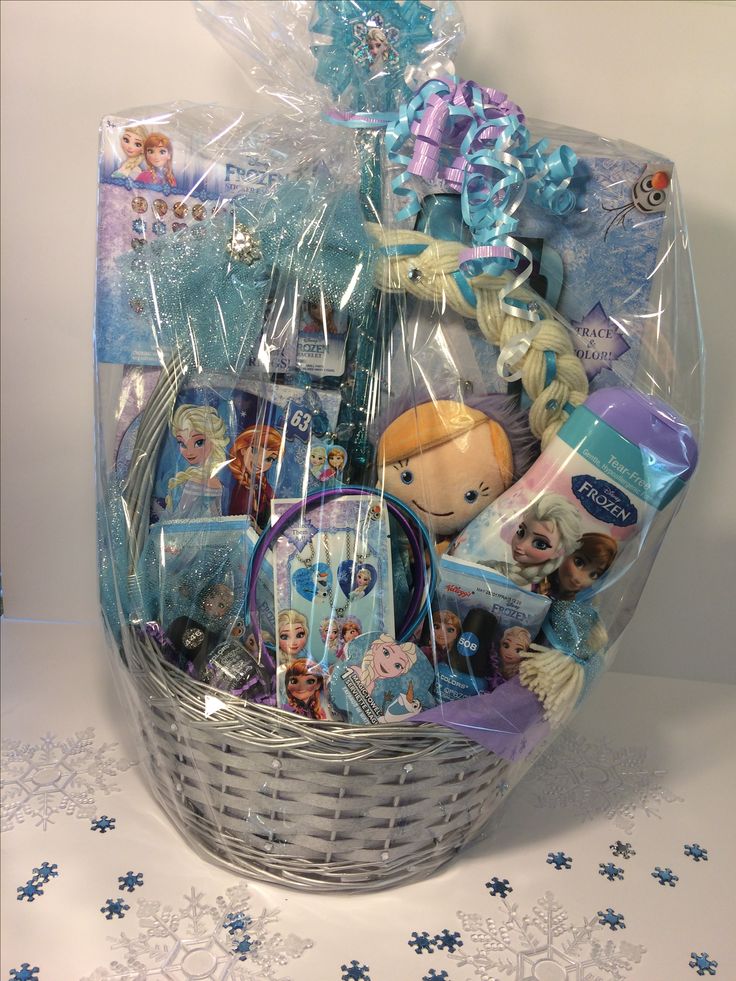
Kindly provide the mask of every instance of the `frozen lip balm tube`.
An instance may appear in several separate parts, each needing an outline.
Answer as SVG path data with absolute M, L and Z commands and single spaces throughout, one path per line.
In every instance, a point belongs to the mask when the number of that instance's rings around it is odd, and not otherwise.
M 684 487 L 697 463 L 697 444 L 688 426 L 664 402 L 631 389 L 609 388 L 595 392 L 574 411 L 523 478 L 476 517 L 452 543 L 448 552 L 461 560 L 493 568 L 517 584 L 550 592 L 553 597 L 571 599 L 594 585 L 595 579 L 606 572 L 626 542 L 645 536 L 656 512 L 665 509 Z M 605 549 L 606 557 L 597 563 L 590 556 Z M 632 562 L 639 548 L 630 551 Z

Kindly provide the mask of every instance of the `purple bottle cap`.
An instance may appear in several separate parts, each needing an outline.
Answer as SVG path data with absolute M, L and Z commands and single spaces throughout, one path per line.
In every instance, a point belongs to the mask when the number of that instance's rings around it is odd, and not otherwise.
M 655 397 L 645 395 L 633 389 L 607 388 L 594 391 L 586 401 L 584 406 L 631 443 L 648 450 L 657 457 L 658 461 L 684 481 L 692 475 L 697 464 L 698 450 L 696 441 L 690 429 L 671 407 Z

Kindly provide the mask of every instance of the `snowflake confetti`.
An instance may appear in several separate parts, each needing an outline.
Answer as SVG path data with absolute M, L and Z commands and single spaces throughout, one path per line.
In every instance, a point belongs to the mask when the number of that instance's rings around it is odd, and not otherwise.
M 98 796 L 120 792 L 115 778 L 135 764 L 116 756 L 116 743 L 96 744 L 94 728 L 90 727 L 66 738 L 47 733 L 36 745 L 13 739 L 3 740 L 0 767 L 1 831 L 9 831 L 30 819 L 45 832 L 58 815 L 88 819 L 95 813 Z
M 349 968 L 346 964 L 341 965 L 342 975 L 341 981 L 371 981 L 370 977 L 368 973 L 369 969 L 368 965 L 362 965 L 356 960 L 352 960 Z
M 663 786 L 660 780 L 666 771 L 649 769 L 646 762 L 647 750 L 633 747 L 613 748 L 606 740 L 591 741 L 573 730 L 567 733 L 565 739 L 557 740 L 546 754 L 542 756 L 520 788 L 521 798 L 540 808 L 564 808 L 574 812 L 576 817 L 588 820 L 603 816 L 614 822 L 615 826 L 630 834 L 634 829 L 636 821 L 641 815 L 659 818 L 662 803 L 683 802 Z
M 548 853 L 547 864 L 555 865 L 554 866 L 556 870 L 569 869 L 571 868 L 572 858 L 561 851 L 554 853 L 552 852 Z
M 40 882 L 47 882 L 52 878 L 58 877 L 59 873 L 57 863 L 51 864 L 47 862 L 43 862 L 41 866 L 33 869 L 33 880 Z
M 445 970 L 441 970 L 438 974 L 433 967 L 428 971 L 428 974 L 423 977 L 421 981 L 449 981 L 449 976 Z
M 507 899 L 499 899 L 500 917 L 485 917 L 480 914 L 458 913 L 467 946 L 452 956 L 453 963 L 460 967 L 472 967 L 479 978 L 502 975 L 518 978 L 541 978 L 548 965 L 556 965 L 556 976 L 563 978 L 598 978 L 594 970 L 605 976 L 607 981 L 623 981 L 630 976 L 634 964 L 640 963 L 645 952 L 644 947 L 609 937 L 601 939 L 607 928 L 597 917 L 586 918 L 578 925 L 571 923 L 568 914 L 551 892 L 547 892 L 532 908 L 531 913 L 523 913 L 517 904 Z M 471 943 L 476 949 L 471 953 Z
M 111 920 L 115 915 L 119 918 L 124 918 L 125 914 L 131 907 L 122 900 L 118 900 L 108 899 L 105 905 L 99 909 L 104 914 L 106 919 Z
M 708 850 L 696 843 L 691 845 L 684 845 L 684 855 L 694 858 L 693 859 L 697 862 L 701 860 L 708 861 Z
M 110 818 L 106 815 L 102 815 L 101 818 L 92 820 L 90 830 L 97 831 L 104 834 L 109 830 L 115 830 L 116 818 Z
M 490 882 L 485 883 L 492 896 L 501 896 L 502 898 L 506 898 L 507 894 L 513 891 L 513 887 L 510 886 L 508 879 L 499 880 L 497 877 L 493 877 Z
M 438 950 L 446 950 L 451 953 L 454 953 L 456 948 L 463 946 L 463 942 L 460 938 L 460 933 L 454 932 L 450 932 L 445 928 L 441 933 L 435 936 L 434 943 Z
M 38 976 L 39 968 L 37 967 L 30 968 L 29 962 L 24 962 L 19 969 L 11 969 L 9 973 L 11 981 L 38 981 Z
M 83 981 L 125 981 L 133 976 L 137 980 L 188 977 L 226 978 L 230 981 L 282 981 L 281 969 L 292 959 L 299 958 L 313 943 L 292 935 L 284 936 L 273 929 L 281 911 L 265 909 L 256 914 L 246 885 L 239 884 L 229 889 L 212 903 L 193 887 L 180 906 L 165 905 L 157 900 L 138 898 L 128 919 L 137 918 L 137 930 L 110 938 L 111 950 L 122 953 L 105 968 L 99 968 Z M 229 933 L 229 925 L 237 921 L 247 925 L 247 934 Z
M 690 967 L 696 970 L 698 975 L 704 976 L 706 973 L 713 976 L 717 973 L 715 969 L 717 968 L 718 962 L 709 958 L 708 952 L 702 952 L 698 954 L 695 952 L 691 952 L 691 959 L 689 963 Z
M 412 937 L 408 942 L 408 945 L 414 948 L 416 954 L 433 953 L 433 949 L 435 945 L 435 939 L 430 937 L 428 932 L 425 931 L 420 934 L 413 930 Z
M 124 876 L 118 876 L 119 888 L 122 891 L 126 889 L 130 892 L 134 892 L 135 888 L 143 886 L 143 877 L 142 873 L 133 873 L 132 871 L 128 871 Z
M 33 902 L 38 896 L 42 896 L 44 894 L 40 883 L 29 880 L 25 886 L 19 886 L 17 889 L 17 898 L 19 901 L 28 900 L 28 902 Z
M 619 914 L 609 907 L 605 912 L 601 911 L 598 911 L 599 922 L 601 925 L 608 926 L 611 930 L 622 929 L 626 929 L 626 927 L 623 914 Z
M 673 888 L 679 880 L 678 876 L 674 874 L 670 868 L 663 869 L 659 867 L 655 867 L 655 871 L 651 873 L 652 878 L 658 879 L 660 885 L 669 885 Z
M 622 868 L 616 866 L 612 863 L 599 863 L 599 874 L 602 876 L 606 876 L 610 881 L 614 881 L 616 879 L 623 880 L 624 876 Z
M 609 847 L 615 857 L 621 857 L 627 860 L 637 853 L 629 842 L 624 843 L 618 840 L 613 844 L 609 846 Z

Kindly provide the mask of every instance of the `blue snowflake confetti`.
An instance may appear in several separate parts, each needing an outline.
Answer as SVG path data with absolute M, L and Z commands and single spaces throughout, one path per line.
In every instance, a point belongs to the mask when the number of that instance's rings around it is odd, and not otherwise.
M 104 834 L 109 830 L 115 830 L 116 817 L 110 818 L 106 815 L 102 815 L 101 818 L 92 820 L 90 830 L 95 831 L 99 831 Z
M 143 873 L 133 873 L 132 871 L 128 871 L 124 876 L 118 876 L 119 888 L 121 890 L 127 889 L 130 893 L 137 887 L 143 886 Z
M 615 913 L 613 909 L 609 907 L 605 912 L 601 911 L 598 911 L 599 923 L 604 926 L 608 925 L 611 930 L 615 930 L 619 928 L 623 929 L 627 928 L 624 922 L 624 915 L 622 914 Z
M 696 970 L 698 975 L 703 976 L 707 973 L 713 977 L 716 973 L 718 962 L 709 958 L 708 952 L 702 952 L 698 954 L 695 952 L 691 952 L 691 959 L 688 966 Z
M 508 879 L 499 880 L 497 877 L 493 877 L 490 882 L 485 883 L 492 896 L 501 896 L 502 898 L 506 898 L 507 894 L 514 890 L 510 885 Z
M 454 932 L 450 932 L 445 928 L 441 933 L 435 936 L 434 943 L 438 950 L 446 950 L 450 953 L 454 953 L 456 948 L 463 946 L 463 942 L 460 938 L 460 933 Z
M 244 931 L 248 925 L 252 922 L 252 918 L 246 915 L 241 911 L 228 914 L 222 926 L 228 930 L 232 937 L 237 932 Z
M 42 883 L 35 882 L 34 880 L 29 880 L 25 886 L 21 886 L 17 888 L 17 899 L 22 902 L 25 898 L 29 902 L 33 902 L 37 897 L 43 895 Z
M 570 870 L 571 866 L 572 858 L 567 856 L 564 852 L 560 851 L 555 853 L 548 853 L 547 864 L 554 865 L 556 870 L 566 869 Z
M 431 968 L 428 974 L 423 977 L 421 981 L 449 981 L 449 976 L 445 970 L 441 970 L 438 974 L 433 967 Z
M 684 855 L 691 857 L 697 862 L 701 860 L 708 861 L 708 854 L 707 849 L 703 848 L 696 843 L 684 846 Z
M 10 969 L 9 976 L 12 981 L 38 981 L 38 976 L 39 968 L 37 967 L 30 968 L 29 962 L 24 962 L 19 969 Z
M 629 842 L 624 843 L 618 840 L 615 843 L 609 846 L 614 856 L 623 858 L 626 860 L 637 853 Z
M 242 938 L 234 942 L 233 953 L 238 954 L 241 961 L 245 961 L 249 952 L 251 951 L 254 945 L 252 938 L 247 934 Z
M 433 948 L 436 942 L 434 938 L 430 938 L 429 934 L 425 931 L 420 934 L 413 930 L 412 935 L 412 939 L 408 941 L 408 945 L 414 948 L 416 954 L 433 953 Z
M 108 899 L 106 905 L 100 908 L 100 912 L 104 913 L 107 920 L 111 920 L 115 916 L 122 919 L 125 915 L 125 911 L 129 910 L 130 906 L 121 899 L 119 900 Z
M 58 867 L 57 863 L 51 864 L 47 862 L 43 862 L 41 866 L 33 869 L 33 876 L 35 881 L 47 883 L 52 878 L 59 876 Z
M 618 879 L 623 880 L 624 876 L 622 868 L 616 866 L 612 863 L 599 863 L 599 873 L 601 876 L 605 876 L 611 881 Z
M 669 885 L 674 888 L 679 878 L 679 877 L 673 873 L 670 868 L 661 869 L 660 867 L 655 867 L 655 871 L 651 873 L 652 878 L 658 879 L 660 885 Z
M 350 968 L 346 964 L 341 965 L 342 975 L 341 981 L 371 981 L 369 974 L 369 966 L 360 964 L 357 960 L 352 960 Z

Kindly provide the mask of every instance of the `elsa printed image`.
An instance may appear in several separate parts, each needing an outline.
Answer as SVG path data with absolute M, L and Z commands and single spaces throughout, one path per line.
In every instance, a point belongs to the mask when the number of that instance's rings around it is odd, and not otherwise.
M 358 567 L 355 573 L 352 591 L 348 594 L 351 601 L 365 598 L 372 588 L 375 580 L 374 573 L 371 566 L 365 565 Z
M 141 125 L 124 126 L 120 139 L 120 146 L 124 159 L 111 176 L 121 178 L 137 179 L 144 164 L 144 144 L 148 134 L 146 127 Z
M 182 518 L 217 517 L 222 516 L 222 496 L 223 486 L 218 474 L 226 464 L 227 458 L 226 450 L 228 438 L 225 424 L 213 407 L 188 404 L 183 404 L 175 410 L 169 429 L 176 440 L 181 456 L 189 466 L 169 480 L 165 509 L 160 515 L 161 519 Z
M 377 682 L 402 676 L 408 673 L 417 661 L 417 648 L 411 643 L 400 644 L 388 635 L 383 634 L 371 644 L 364 656 L 359 670 L 355 667 L 347 669 L 357 676 L 363 688 L 368 695 L 372 695 Z

